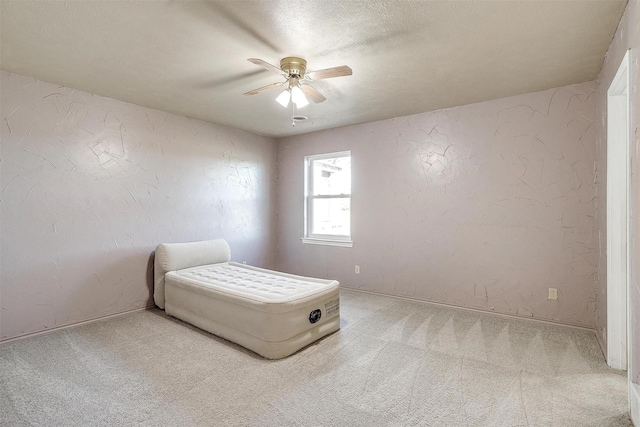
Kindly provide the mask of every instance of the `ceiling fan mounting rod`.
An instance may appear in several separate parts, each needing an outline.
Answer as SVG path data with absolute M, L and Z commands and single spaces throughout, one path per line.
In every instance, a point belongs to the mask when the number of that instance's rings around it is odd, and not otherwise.
M 294 87 L 295 86 L 300 86 L 299 82 L 299 78 L 295 76 L 293 76 L 288 79 L 287 80 L 289 84 L 289 86 L 288 86 L 290 89 Z

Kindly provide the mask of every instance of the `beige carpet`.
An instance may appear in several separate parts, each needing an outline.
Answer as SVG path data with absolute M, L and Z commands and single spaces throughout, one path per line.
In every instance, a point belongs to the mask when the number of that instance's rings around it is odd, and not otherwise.
M 341 294 L 342 330 L 288 358 L 271 362 L 218 338 L 168 317 L 158 310 L 137 313 L 0 345 L 0 426 L 450 426 L 628 426 L 626 377 L 607 367 L 592 332 L 511 319 L 343 290 Z

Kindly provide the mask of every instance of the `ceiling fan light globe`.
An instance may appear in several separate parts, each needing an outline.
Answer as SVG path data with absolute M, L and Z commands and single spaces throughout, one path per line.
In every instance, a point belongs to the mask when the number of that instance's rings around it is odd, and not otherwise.
M 281 105 L 286 108 L 288 106 L 291 96 L 289 90 L 284 90 L 276 99 L 277 102 Z
M 291 91 L 291 96 L 292 100 L 296 105 L 299 109 L 309 104 L 308 100 L 299 86 L 294 86 Z
M 297 108 L 302 108 L 308 105 L 310 103 L 305 99 L 303 99 L 296 103 L 295 103 Z

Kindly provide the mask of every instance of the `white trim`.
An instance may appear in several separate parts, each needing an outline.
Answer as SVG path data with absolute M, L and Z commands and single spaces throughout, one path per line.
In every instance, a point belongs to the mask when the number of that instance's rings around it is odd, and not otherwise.
M 325 159 L 331 159 L 343 157 L 347 157 L 351 159 L 351 151 L 336 152 L 323 154 L 305 156 L 304 161 L 304 228 L 302 241 L 305 243 L 336 246 L 345 246 L 352 247 L 351 235 L 330 235 L 316 234 L 312 233 L 310 229 L 313 222 L 313 213 L 311 206 L 315 199 L 338 199 L 342 198 L 351 200 L 351 193 L 347 194 L 325 195 L 312 195 L 312 183 L 313 169 L 312 162 Z
M 601 336 L 601 334 L 597 333 L 596 334 L 595 333 L 597 341 L 602 354 L 606 362 L 607 351 L 606 346 Z
M 630 415 L 632 422 L 634 426 L 640 426 L 640 386 L 639 386 L 631 381 L 629 381 L 629 403 Z
M 613 369 L 628 370 L 628 311 L 629 261 L 630 223 L 629 219 L 630 197 L 630 187 L 629 112 L 629 74 L 629 51 L 627 51 L 607 93 L 607 220 L 607 362 Z
M 412 297 L 396 295 L 350 287 L 341 284 L 339 289 L 350 291 L 397 299 L 404 300 L 442 307 L 477 313 L 506 318 L 510 319 L 514 319 L 563 327 L 582 330 L 592 332 L 597 336 L 596 330 L 592 327 L 588 327 L 581 325 L 556 321 L 534 317 L 514 314 L 502 313 L 490 310 L 456 305 L 444 303 Z
M 349 240 L 334 240 L 328 239 L 308 238 L 304 237 L 300 239 L 302 242 L 307 244 L 322 245 L 332 246 L 347 247 L 353 247 L 353 241 Z
M 137 308 L 117 313 L 93 318 L 78 322 L 60 326 L 40 331 L 29 333 L 22 335 L 3 340 L 0 340 L 0 346 L 8 343 L 41 335 L 53 332 L 76 327 L 109 319 L 118 317 L 136 312 L 149 310 L 154 308 L 156 304 L 151 304 L 144 307 Z
M 351 155 L 351 151 L 347 150 L 346 151 L 334 152 L 330 153 L 320 154 L 305 156 L 305 159 L 309 159 L 318 160 L 333 158 L 340 157 L 350 157 Z

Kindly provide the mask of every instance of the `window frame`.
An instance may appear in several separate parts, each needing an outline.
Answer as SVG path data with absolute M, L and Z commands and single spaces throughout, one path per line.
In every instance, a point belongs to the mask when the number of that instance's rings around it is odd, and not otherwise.
M 312 233 L 311 227 L 313 223 L 312 218 L 313 213 L 312 206 L 314 200 L 319 199 L 349 199 L 351 202 L 352 193 L 335 195 L 313 195 L 313 163 L 314 161 L 344 157 L 352 158 L 350 149 L 349 151 L 344 151 L 305 156 L 304 165 L 304 235 L 301 239 L 303 243 L 347 247 L 352 247 L 353 243 L 351 235 L 336 235 L 318 234 Z M 351 211 L 349 217 L 349 225 L 351 230 Z

